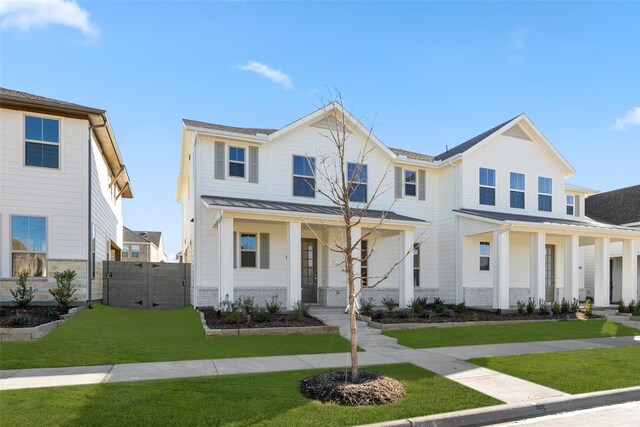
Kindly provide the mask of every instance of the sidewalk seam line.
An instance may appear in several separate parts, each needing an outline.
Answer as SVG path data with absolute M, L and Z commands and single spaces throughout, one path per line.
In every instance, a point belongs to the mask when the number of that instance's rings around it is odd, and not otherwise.
M 215 372 L 216 375 L 219 376 L 221 375 L 219 373 L 214 359 L 212 359 L 210 360 L 214 368 Z
M 114 364 L 115 365 L 111 365 L 110 369 L 108 371 L 100 382 L 100 384 L 106 383 L 109 378 L 111 373 L 114 369 L 116 365 Z

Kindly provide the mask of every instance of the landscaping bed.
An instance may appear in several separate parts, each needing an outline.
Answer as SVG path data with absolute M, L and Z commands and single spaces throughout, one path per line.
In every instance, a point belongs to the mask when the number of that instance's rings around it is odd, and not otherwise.
M 208 327 L 212 329 L 227 329 L 250 328 L 261 328 L 292 327 L 325 326 L 321 321 L 311 316 L 298 316 L 292 313 L 279 313 L 263 320 L 255 318 L 251 316 L 242 316 L 240 323 L 233 321 L 228 321 L 224 314 L 212 308 L 202 308 L 198 310 L 203 313 Z
M 69 310 L 59 308 L 55 306 L 28 306 L 23 308 L 19 308 L 14 306 L 2 306 L 0 313 L 0 328 L 28 328 L 37 326 L 61 319 L 61 316 L 67 314 Z

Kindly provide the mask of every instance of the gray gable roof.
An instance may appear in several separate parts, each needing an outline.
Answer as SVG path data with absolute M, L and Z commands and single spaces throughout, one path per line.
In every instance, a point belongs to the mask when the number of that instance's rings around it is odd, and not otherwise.
M 305 213 L 330 215 L 333 216 L 342 216 L 340 208 L 335 206 L 319 205 L 278 201 L 226 197 L 207 195 L 200 197 L 208 204 L 214 206 L 243 208 L 295 212 L 299 212 L 303 217 Z M 369 210 L 363 216 L 367 218 L 380 218 L 384 215 L 386 219 L 391 220 L 417 222 L 421 222 L 426 223 L 426 221 L 419 219 L 397 214 L 391 211 Z
M 405 156 L 410 159 L 424 161 L 429 162 L 433 162 L 434 158 L 433 156 L 428 155 L 397 148 L 389 148 L 393 153 L 399 156 Z
M 616 190 L 600 193 L 587 197 L 585 201 L 585 215 L 595 220 L 607 223 L 620 225 L 640 222 L 640 185 L 636 185 Z
M 141 243 L 146 244 L 153 243 L 156 247 L 160 248 L 160 243 L 162 232 L 154 231 L 134 231 L 127 228 L 128 227 L 123 227 L 123 242 L 130 243 Z
M 451 149 L 440 154 L 433 158 L 437 161 L 441 161 L 462 153 L 468 150 L 482 141 L 489 136 L 494 133 L 507 124 L 512 121 L 520 115 L 518 115 L 476 136 L 468 140 L 463 143 L 456 146 Z
M 279 129 L 259 128 L 250 128 L 236 127 L 224 125 L 210 123 L 187 119 L 183 119 L 184 125 L 207 129 L 251 135 L 255 135 L 262 134 L 269 135 L 277 131 Z
M 30 101 L 56 105 L 63 107 L 78 109 L 99 113 L 103 113 L 106 111 L 77 104 L 59 100 L 36 95 L 23 92 L 0 87 L 0 104 L 2 100 L 7 100 L 11 98 L 18 99 L 29 102 Z

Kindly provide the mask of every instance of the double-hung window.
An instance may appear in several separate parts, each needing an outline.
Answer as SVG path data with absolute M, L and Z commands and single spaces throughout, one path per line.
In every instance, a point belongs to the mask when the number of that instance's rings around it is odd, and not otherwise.
M 368 284 L 368 240 L 362 240 L 360 244 L 360 249 L 361 269 L 360 267 L 361 285 L 365 288 Z
M 420 286 L 420 245 L 417 243 L 415 243 L 413 249 L 413 284 L 416 288 Z
M 415 171 L 405 170 L 404 172 L 405 196 L 416 196 L 417 178 L 417 172 Z
M 552 179 L 545 177 L 538 177 L 538 210 L 541 211 L 552 212 Z
M 367 202 L 367 165 L 354 163 L 347 163 L 348 181 L 351 185 L 349 187 L 349 200 L 357 202 Z
M 257 267 L 257 238 L 256 234 L 246 234 L 242 233 L 240 236 L 240 267 L 246 267 L 253 268 Z
M 297 156 L 293 155 L 293 196 L 310 197 L 315 197 L 315 157 Z
M 125 244 L 124 246 L 123 244 L 122 255 L 122 256 L 128 258 L 130 256 L 130 252 L 129 245 Z
M 59 120 L 30 116 L 25 116 L 25 165 L 58 169 L 59 167 Z
M 140 258 L 140 245 L 131 245 L 130 250 L 131 250 L 130 254 L 131 258 L 136 258 L 136 259 Z
M 525 175 L 520 173 L 510 172 L 510 204 L 511 208 L 525 209 Z
M 480 262 L 479 267 L 480 271 L 490 271 L 490 242 L 480 242 Z
M 575 196 L 573 195 L 567 195 L 566 198 L 566 211 L 567 215 L 569 215 L 573 216 L 575 211 Z
M 238 147 L 229 147 L 229 177 L 238 177 L 245 178 L 245 149 Z
M 479 203 L 485 205 L 490 205 L 495 206 L 495 170 L 486 168 L 480 168 L 479 173 Z
M 45 217 L 18 216 L 11 216 L 11 230 L 12 252 L 11 256 L 12 264 L 12 275 L 16 278 L 21 271 L 29 271 L 29 275 L 35 277 L 45 277 L 47 274 L 47 223 Z

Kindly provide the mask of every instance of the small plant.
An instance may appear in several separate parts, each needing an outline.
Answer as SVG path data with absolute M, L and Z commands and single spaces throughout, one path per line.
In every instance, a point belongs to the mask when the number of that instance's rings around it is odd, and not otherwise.
M 407 309 L 400 309 L 394 312 L 395 317 L 399 318 L 400 319 L 406 319 L 410 317 L 412 312 L 413 311 L 411 311 Z
M 272 320 L 272 316 L 270 312 L 265 308 L 260 308 L 255 312 L 254 319 L 255 317 L 255 322 L 260 323 L 264 323 L 269 322 Z
M 395 302 L 392 298 L 386 297 L 384 297 L 381 301 L 382 305 L 386 307 L 388 311 L 388 312 L 392 312 L 394 309 L 394 308 L 399 306 L 399 304 Z
M 407 307 L 410 308 L 412 313 L 416 315 L 420 315 L 421 314 L 426 310 L 427 300 L 426 298 L 422 298 L 418 297 L 411 300 Z
M 625 313 L 626 311 L 626 306 L 623 299 L 620 299 L 618 302 L 618 312 L 621 313 Z
M 636 310 L 637 304 L 635 300 L 631 300 L 631 301 L 628 306 L 628 312 L 633 314 Z
M 543 299 L 539 299 L 539 310 L 540 314 L 545 315 L 547 315 L 548 314 L 550 309 L 549 304 L 546 303 Z
M 433 302 L 434 306 L 437 305 L 443 305 L 445 304 L 444 300 L 439 297 L 435 297 Z
M 271 299 L 271 302 L 267 302 L 266 305 L 266 309 L 270 315 L 274 316 L 281 312 L 282 303 L 278 300 L 278 295 L 274 294 Z
M 580 308 L 580 306 L 578 298 L 574 298 L 572 301 L 570 308 L 571 313 L 575 313 L 579 312 Z
M 308 317 L 310 313 L 309 310 L 309 306 L 300 300 L 295 303 L 291 314 L 293 319 L 299 320 L 303 318 Z
M 593 308 L 591 299 L 589 298 L 587 298 L 585 302 L 585 306 L 584 310 L 585 314 L 587 317 L 591 317 L 592 315 Z
M 71 302 L 77 300 L 77 298 L 73 296 L 77 290 L 72 283 L 76 275 L 75 271 L 67 269 L 61 272 L 54 273 L 54 277 L 56 281 L 56 288 L 49 290 L 49 292 L 54 298 L 63 312 L 67 311 Z
M 635 309 L 634 313 L 633 311 L 633 316 L 640 316 L 640 303 L 637 303 Z
M 241 303 L 244 310 L 245 314 L 249 315 L 253 315 L 256 311 L 257 307 L 255 303 L 254 297 L 246 297 L 242 299 Z
M 374 299 L 371 297 L 365 300 L 362 296 L 360 302 L 360 312 L 365 315 L 369 315 L 372 313 L 374 306 Z
M 434 306 L 434 310 L 436 314 L 441 314 L 446 310 L 446 306 L 443 304 L 437 304 Z
M 435 315 L 435 313 L 433 311 L 429 310 L 424 313 L 424 318 L 429 319 Z
M 526 312 L 529 314 L 533 314 L 535 310 L 536 306 L 534 299 L 531 297 L 529 297 L 526 304 Z
M 57 318 L 59 315 L 58 308 L 55 306 L 47 306 L 46 308 L 47 316 L 51 318 Z
M 31 287 L 27 287 L 27 280 L 30 274 L 30 270 L 23 270 L 18 273 L 17 286 L 16 290 L 10 290 L 14 301 L 18 308 L 26 308 L 31 302 L 33 300 L 36 289 Z
M 384 317 L 385 319 L 386 313 L 382 310 L 377 310 L 373 312 L 372 312 L 371 316 L 373 320 L 382 320 Z
M 453 308 L 454 311 L 459 314 L 465 313 L 467 309 L 466 305 L 463 301 L 462 303 L 455 305 Z
M 225 323 L 233 324 L 237 324 L 241 322 L 243 309 L 242 308 L 242 300 L 243 299 L 239 298 L 235 301 L 230 300 L 228 294 L 225 295 L 225 300 L 220 303 L 220 311 L 224 318 Z
M 18 313 L 8 318 L 8 324 L 12 327 L 26 327 L 30 325 L 35 323 L 35 319 L 30 315 L 26 313 Z
M 560 303 L 556 301 L 551 304 L 551 309 L 554 315 L 558 315 L 562 313 L 562 308 Z
M 524 301 L 518 300 L 517 303 L 517 311 L 520 315 L 524 314 L 526 306 L 526 304 Z
M 571 307 L 570 303 L 569 302 L 566 298 L 563 298 L 561 303 L 560 306 L 560 310 L 561 314 L 565 314 L 569 312 Z

